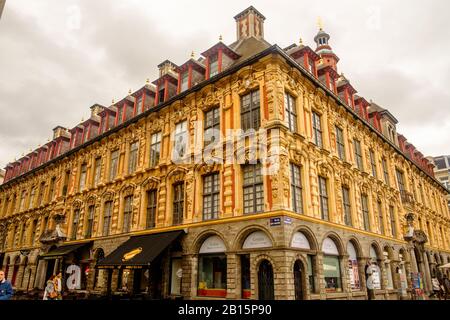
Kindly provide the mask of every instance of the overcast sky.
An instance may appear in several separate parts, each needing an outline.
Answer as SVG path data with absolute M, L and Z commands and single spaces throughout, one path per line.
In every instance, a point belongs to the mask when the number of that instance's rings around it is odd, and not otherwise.
M 95 103 L 109 106 L 113 98 L 117 100 L 124 97 L 130 88 L 134 91 L 144 85 L 147 77 L 152 81 L 157 77 L 157 65 L 167 58 L 178 64 L 185 62 L 193 49 L 197 55 L 217 42 L 221 33 L 225 43 L 232 43 L 236 36 L 234 16 L 251 4 L 265 16 L 265 38 L 271 43 L 284 47 L 303 38 L 304 43 L 314 48 L 313 36 L 317 33 L 317 17 L 321 16 L 326 31 L 331 35 L 330 43 L 339 58 L 338 71 L 344 73 L 361 95 L 390 110 L 399 121 L 398 130 L 425 155 L 450 154 L 450 27 L 450 3 L 446 0 L 390 1 L 386 0 L 352 1 L 280 1 L 220 1 L 69 0 L 65 1 L 49 0 L 7 0 L 0 22 L 0 168 L 52 137 L 52 129 L 58 125 L 70 128 L 89 116 L 89 107 Z

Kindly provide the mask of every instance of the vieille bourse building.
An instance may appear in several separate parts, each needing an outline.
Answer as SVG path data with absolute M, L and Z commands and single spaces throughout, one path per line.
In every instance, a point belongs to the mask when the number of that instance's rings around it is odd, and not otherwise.
M 338 58 L 329 44 L 330 37 L 321 27 L 315 39 L 315 51 L 301 42 L 283 49 L 264 40 L 264 16 L 252 6 L 235 16 L 237 40 L 229 45 L 220 41 L 197 58 L 193 57 L 179 66 L 167 60 L 159 65 L 161 77 L 108 107 L 93 105 L 89 119 L 70 129 L 56 126 L 52 140 L 6 167 L 5 181 L 0 187 L 1 265 L 17 291 L 43 288 L 48 277 L 61 271 L 67 288 L 92 294 L 148 293 L 152 298 L 301 299 L 367 299 L 366 278 L 369 271 L 374 275 L 376 299 L 402 299 L 409 298 L 415 275 L 420 274 L 425 291 L 431 291 L 431 277 L 436 275 L 438 265 L 450 262 L 450 215 L 445 201 L 447 192 L 433 176 L 433 166 L 396 129 L 397 120 L 389 111 L 357 95 L 349 80 L 337 72 Z M 268 131 L 262 142 L 268 149 L 268 156 L 278 156 L 279 171 L 266 175 L 261 172 L 267 164 L 259 151 L 254 162 L 248 140 L 239 147 L 227 129 L 252 129 Z M 174 163 L 174 151 L 188 158 L 198 157 L 211 144 L 217 146 L 210 134 L 216 128 L 224 137 L 218 145 L 228 146 L 240 161 L 217 163 L 205 161 Z M 212 151 L 213 159 L 220 159 L 223 152 Z M 203 135 L 195 134 L 200 122 Z

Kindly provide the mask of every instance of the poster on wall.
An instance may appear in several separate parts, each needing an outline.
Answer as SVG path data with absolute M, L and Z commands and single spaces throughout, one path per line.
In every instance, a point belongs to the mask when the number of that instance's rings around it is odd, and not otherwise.
M 371 268 L 372 272 L 372 276 L 373 284 L 374 289 L 381 289 L 380 272 L 380 270 L 378 266 L 376 265 L 372 265 Z
M 357 260 L 349 260 L 349 272 L 351 288 L 353 290 L 359 290 L 360 288 L 360 282 L 359 277 L 358 264 Z

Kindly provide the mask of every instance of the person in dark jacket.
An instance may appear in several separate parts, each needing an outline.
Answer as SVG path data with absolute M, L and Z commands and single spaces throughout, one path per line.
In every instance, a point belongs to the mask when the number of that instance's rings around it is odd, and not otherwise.
M 0 270 L 0 300 L 10 300 L 13 295 L 13 289 L 11 284 L 10 281 L 6 280 L 5 278 L 5 274 L 3 270 Z

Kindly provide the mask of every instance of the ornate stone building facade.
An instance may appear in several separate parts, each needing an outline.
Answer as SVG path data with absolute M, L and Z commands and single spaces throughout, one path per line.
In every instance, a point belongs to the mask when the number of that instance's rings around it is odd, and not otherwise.
M 408 298 L 414 275 L 421 274 L 426 291 L 431 290 L 431 277 L 437 265 L 450 261 L 450 214 L 445 200 L 447 192 L 433 176 L 432 166 L 406 144 L 406 139 L 396 133 L 394 117 L 384 109 L 360 97 L 344 76 L 337 73 L 338 58 L 328 43 L 330 36 L 321 29 L 316 37 L 317 50 L 299 44 L 283 49 L 264 40 L 264 16 L 252 6 L 236 16 L 237 40 L 229 45 L 219 42 L 196 59 L 192 58 L 179 67 L 168 60 L 160 64 L 160 78 L 108 107 L 93 105 L 89 119 L 70 130 L 60 127 L 55 128 L 53 140 L 7 167 L 5 183 L 0 186 L 0 249 L 3 267 L 18 291 L 41 287 L 52 273 L 62 271 L 68 289 L 94 294 L 136 293 L 146 292 L 154 298 L 172 298 L 181 296 L 187 299 L 217 297 L 231 299 L 366 299 L 365 281 L 369 273 L 375 277 L 376 297 L 380 299 Z M 250 144 L 252 137 L 259 141 L 259 149 L 255 151 Z

